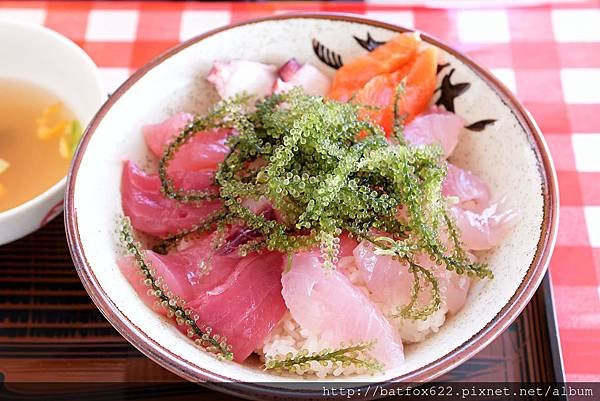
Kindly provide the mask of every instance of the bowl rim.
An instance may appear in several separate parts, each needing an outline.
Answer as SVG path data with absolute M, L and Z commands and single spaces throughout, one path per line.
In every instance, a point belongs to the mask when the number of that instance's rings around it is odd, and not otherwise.
M 74 203 L 74 191 L 79 167 L 89 141 L 103 118 L 118 99 L 148 72 L 166 60 L 187 48 L 211 36 L 237 27 L 271 21 L 294 19 L 314 19 L 357 23 L 398 32 L 413 32 L 414 30 L 352 14 L 323 12 L 302 12 L 268 16 L 235 23 L 209 31 L 183 42 L 155 58 L 140 69 L 119 87 L 97 113 L 84 133 L 81 143 L 73 159 L 67 183 L 67 195 L 65 199 L 65 223 L 69 247 L 79 276 L 92 300 L 113 326 L 133 345 L 152 360 L 181 377 L 219 391 L 255 399 L 293 399 L 322 396 L 322 391 L 279 388 L 261 383 L 244 383 L 184 360 L 163 347 L 132 323 L 116 306 L 100 286 L 86 257 L 78 231 L 77 214 Z M 559 198 L 556 171 L 546 143 L 538 126 L 529 113 L 503 84 L 487 70 L 460 52 L 428 34 L 420 33 L 423 40 L 450 53 L 468 66 L 491 87 L 509 108 L 524 128 L 537 159 L 542 181 L 543 217 L 540 236 L 534 257 L 523 280 L 512 297 L 486 326 L 454 350 L 416 371 L 406 373 L 379 383 L 385 387 L 397 382 L 422 382 L 432 380 L 472 357 L 504 331 L 516 318 L 528 303 L 544 277 L 556 240 L 558 226 Z
M 95 88 L 103 98 L 106 92 L 102 78 L 98 67 L 89 55 L 80 47 L 68 38 L 60 33 L 44 26 L 31 23 L 22 22 L 0 18 L 0 26 L 8 26 L 17 29 L 27 30 L 41 36 L 49 38 L 58 44 L 64 46 L 75 56 L 82 60 L 86 67 L 93 75 Z M 67 178 L 70 168 L 58 181 L 45 190 L 34 197 L 12 208 L 0 212 L 0 222 L 4 220 L 28 211 L 36 206 L 45 202 L 56 194 L 64 191 L 66 187 Z

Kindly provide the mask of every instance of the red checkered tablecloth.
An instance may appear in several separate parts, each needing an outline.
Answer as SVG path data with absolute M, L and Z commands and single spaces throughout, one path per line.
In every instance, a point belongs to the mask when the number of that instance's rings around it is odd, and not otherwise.
M 501 2 L 462 2 L 460 7 L 441 8 L 442 2 L 432 2 L 430 7 L 394 5 L 395 1 L 383 0 L 361 3 L 213 3 L 0 1 L 0 18 L 15 19 L 44 25 L 66 35 L 88 52 L 100 68 L 108 90 L 113 90 L 136 69 L 161 52 L 192 36 L 229 23 L 271 14 L 295 11 L 351 12 L 428 32 L 464 52 L 490 69 L 512 90 L 531 112 L 539 124 L 550 147 L 557 168 L 561 197 L 560 228 L 551 268 L 559 329 L 567 379 L 571 381 L 600 381 L 600 1 L 585 1 L 529 6 L 496 6 Z

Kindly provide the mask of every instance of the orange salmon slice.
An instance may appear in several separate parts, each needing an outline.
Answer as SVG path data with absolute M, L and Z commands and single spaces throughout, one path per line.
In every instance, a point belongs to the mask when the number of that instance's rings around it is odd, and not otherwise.
M 374 122 L 382 126 L 386 133 L 391 133 L 393 126 L 393 105 L 396 89 L 405 79 L 405 90 L 398 102 L 398 109 L 399 115 L 405 115 L 404 123 L 408 122 L 427 108 L 435 90 L 436 82 L 437 56 L 437 48 L 429 47 L 418 53 L 412 62 L 391 73 L 375 76 L 361 89 L 356 94 L 354 102 L 361 105 L 377 107 L 376 110 L 363 109 L 361 113 L 363 117 L 368 117 Z
M 389 73 L 412 61 L 415 57 L 421 41 L 418 35 L 414 33 L 404 33 L 394 37 L 386 43 L 378 47 L 374 50 L 355 59 L 341 67 L 335 75 L 327 97 L 340 101 L 347 101 L 370 80 L 377 75 Z

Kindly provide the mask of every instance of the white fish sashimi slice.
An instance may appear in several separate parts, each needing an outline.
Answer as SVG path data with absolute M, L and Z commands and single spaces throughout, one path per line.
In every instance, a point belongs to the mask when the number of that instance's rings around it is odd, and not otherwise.
M 448 162 L 448 169 L 447 174 L 442 186 L 442 191 L 445 196 L 453 196 L 458 198 L 459 203 L 462 208 L 480 212 L 485 209 L 489 204 L 491 195 L 488 185 L 479 177 L 470 171 L 462 169 Z
M 278 78 L 274 88 L 275 93 L 285 92 L 293 88 L 298 86 L 302 87 L 307 94 L 317 96 L 325 96 L 327 93 L 331 84 L 331 79 L 310 63 L 306 63 L 292 74 L 287 81 L 283 78 Z
M 206 79 L 214 85 L 220 97 L 224 99 L 243 93 L 260 98 L 271 94 L 277 77 L 275 66 L 252 61 L 240 60 L 235 60 L 231 61 L 215 61 L 211 70 Z
M 462 241 L 467 249 L 472 250 L 484 250 L 489 249 L 499 244 L 512 228 L 516 221 L 518 215 L 515 210 L 509 209 L 502 211 L 505 199 L 491 204 L 480 212 L 471 211 L 458 206 L 452 206 L 450 209 L 456 221 L 456 225 L 460 231 Z
M 319 337 L 331 347 L 337 347 L 342 342 L 346 343 L 375 340 L 377 342 L 370 354 L 388 367 L 401 363 L 404 359 L 402 343 L 387 320 L 374 304 L 341 273 L 335 270 L 324 271 L 318 252 L 294 254 L 290 271 L 282 276 L 282 293 L 286 304 L 292 316 L 304 330 Z
M 361 276 L 373 297 L 384 306 L 385 311 L 394 311 L 397 306 L 405 305 L 410 301 L 414 278 L 407 265 L 396 260 L 389 256 L 375 255 L 372 243 L 363 241 L 354 250 L 355 261 Z M 471 280 L 465 275 L 459 275 L 454 272 L 433 263 L 426 254 L 420 254 L 417 259 L 418 263 L 432 272 L 437 279 L 443 302 L 451 313 L 457 313 L 464 305 Z M 431 299 L 431 294 L 427 289 L 421 292 L 416 307 L 421 308 L 426 307 Z
M 455 114 L 433 107 L 426 113 L 418 116 L 404 128 L 404 136 L 408 143 L 417 146 L 421 145 L 440 144 L 444 152 L 444 158 L 448 158 L 458 144 L 459 136 L 464 125 L 464 120 Z
M 373 251 L 373 244 L 363 241 L 353 251 L 354 257 L 361 276 L 376 301 L 388 305 L 403 305 L 409 302 L 413 283 L 413 276 L 408 270 L 408 266 L 399 262 L 388 256 L 384 256 L 376 255 Z

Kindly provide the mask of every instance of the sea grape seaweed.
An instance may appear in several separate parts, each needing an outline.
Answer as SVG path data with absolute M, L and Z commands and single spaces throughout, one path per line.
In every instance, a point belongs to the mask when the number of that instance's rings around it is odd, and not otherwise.
M 212 197 L 207 193 L 176 189 L 167 171 L 169 163 L 178 150 L 194 136 L 209 128 L 232 128 L 236 133 L 227 139 L 231 151 L 216 171 L 215 182 L 224 205 L 223 218 L 230 224 L 240 224 L 259 233 L 259 237 L 239 249 L 242 254 L 263 249 L 274 250 L 289 254 L 317 246 L 321 249 L 325 269 L 335 268 L 339 249 L 339 236 L 344 230 L 359 239 L 371 241 L 379 253 L 392 256 L 405 264 L 415 279 L 410 304 L 399 307 L 397 316 L 414 319 L 425 319 L 439 308 L 441 301 L 437 280 L 431 271 L 417 263 L 417 255 L 425 253 L 436 263 L 459 274 L 467 274 L 481 278 L 493 276 L 487 265 L 471 262 L 460 241 L 460 237 L 441 189 L 446 173 L 446 166 L 439 146 L 414 147 L 406 144 L 402 135 L 402 117 L 394 110 L 394 136 L 388 140 L 380 127 L 360 117 L 361 106 L 304 94 L 299 87 L 287 93 L 273 95 L 253 105 L 243 96 L 219 102 L 207 115 L 195 117 L 168 146 L 160 162 L 159 171 L 164 196 L 182 202 L 196 202 Z M 267 200 L 278 213 L 278 219 L 269 219 L 252 211 L 245 202 Z M 432 292 L 431 304 L 417 310 L 416 301 L 420 292 L 428 289 Z M 452 245 L 448 248 L 441 239 L 440 232 L 447 232 Z M 403 94 L 402 83 L 396 93 L 396 99 Z

